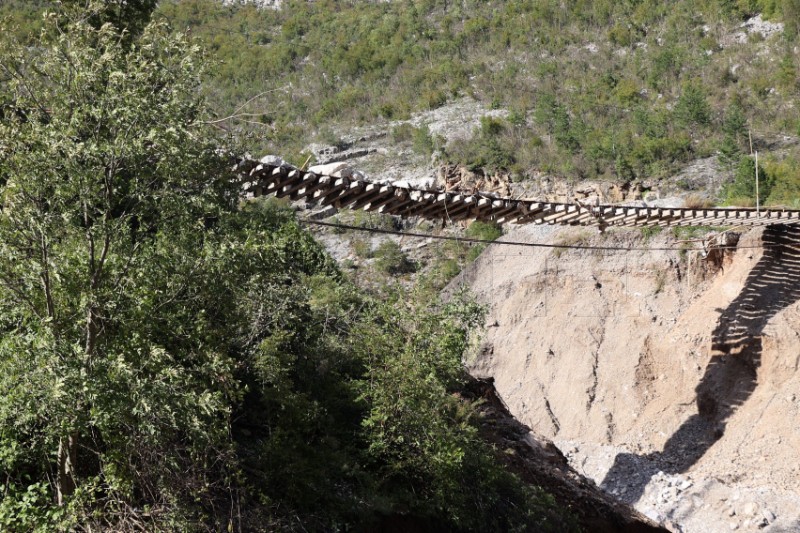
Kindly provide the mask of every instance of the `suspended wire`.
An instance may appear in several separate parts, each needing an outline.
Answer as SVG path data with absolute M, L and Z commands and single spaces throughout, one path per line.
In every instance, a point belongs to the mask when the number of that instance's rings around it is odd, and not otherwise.
M 610 246 L 599 246 L 572 244 L 557 244 L 535 243 L 515 241 L 502 241 L 453 236 L 437 235 L 427 233 L 409 232 L 376 228 L 370 228 L 345 224 L 319 221 L 301 218 L 300 223 L 304 224 L 356 231 L 416 238 L 452 241 L 475 244 L 498 245 L 539 248 L 589 250 L 596 251 L 620 251 L 624 252 L 639 251 L 693 251 L 685 247 L 632 247 Z M 762 249 L 786 246 L 791 247 L 790 245 L 780 244 L 762 244 L 760 245 L 749 245 L 745 246 L 731 245 L 714 246 L 713 248 L 722 250 L 749 249 Z M 700 248 L 695 251 L 702 251 Z

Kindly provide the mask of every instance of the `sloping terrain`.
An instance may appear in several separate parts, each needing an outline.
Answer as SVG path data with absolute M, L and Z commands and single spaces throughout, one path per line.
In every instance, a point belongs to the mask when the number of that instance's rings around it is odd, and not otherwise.
M 800 339 L 799 228 L 778 226 L 744 233 L 735 252 L 729 252 L 717 262 L 705 262 L 697 251 L 652 251 L 606 252 L 587 250 L 559 250 L 492 245 L 454 284 L 468 284 L 490 308 L 489 326 L 481 351 L 468 362 L 474 375 L 494 378 L 497 390 L 515 417 L 558 444 L 576 469 L 639 510 L 677 531 L 720 531 L 741 530 L 796 531 L 800 526 L 800 468 L 795 457 L 800 443 Z M 504 240 L 653 248 L 674 246 L 674 237 L 666 233 L 648 237 L 637 231 L 593 236 L 586 232 L 523 227 L 507 235 Z
M 498 396 L 491 380 L 471 380 L 460 395 L 467 401 L 483 400 L 478 409 L 482 437 L 494 445 L 498 452 L 499 459 L 512 471 L 528 482 L 543 488 L 552 495 L 560 508 L 568 508 L 574 513 L 583 529 L 593 533 L 655 533 L 664 530 L 617 500 L 603 493 L 594 483 L 571 468 L 562 452 L 549 441 L 537 435 L 511 415 L 507 407 Z

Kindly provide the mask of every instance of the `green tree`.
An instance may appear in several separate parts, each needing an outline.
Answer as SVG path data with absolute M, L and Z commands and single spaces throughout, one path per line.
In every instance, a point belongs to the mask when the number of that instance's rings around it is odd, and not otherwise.
M 684 87 L 682 92 L 675 107 L 675 116 L 682 122 L 687 125 L 704 126 L 710 124 L 711 116 L 711 110 L 706 97 L 706 94 L 702 86 L 696 83 L 687 83 Z
M 726 135 L 730 136 L 741 146 L 748 140 L 748 128 L 747 119 L 742 108 L 738 103 L 734 102 L 729 107 L 725 115 L 723 126 L 723 131 Z
M 747 126 L 747 120 L 740 105 L 733 103 L 728 109 L 725 115 L 722 131 L 723 130 L 724 135 L 720 149 L 720 158 L 723 163 L 730 166 L 735 166 L 739 162 L 743 152 L 743 148 L 748 141 L 749 137 Z
M 365 340 L 359 345 L 365 353 L 364 357 L 373 361 L 363 386 L 362 398 L 369 402 L 370 410 L 363 423 L 369 442 L 368 454 L 384 466 L 379 477 L 382 488 L 401 501 L 421 500 L 421 507 L 428 516 L 444 516 L 448 519 L 439 529 L 483 531 L 570 531 L 577 528 L 553 514 L 548 498 L 537 489 L 521 487 L 506 473 L 498 471 L 477 436 L 476 428 L 469 421 L 471 409 L 454 395 L 465 377 L 460 356 L 469 344 L 465 326 L 478 324 L 483 317 L 483 309 L 462 298 L 456 298 L 449 304 L 425 314 L 424 320 L 419 320 L 418 310 L 410 310 L 402 303 L 400 292 L 386 295 L 388 305 L 373 308 L 371 320 L 360 324 L 357 335 Z M 388 327 L 375 328 L 378 323 Z
M 725 190 L 727 203 L 732 204 L 755 203 L 756 195 L 756 167 L 755 160 L 748 156 L 743 156 L 740 160 L 735 175 L 734 180 L 727 185 Z M 765 172 L 763 167 L 759 164 L 758 169 L 758 176 L 759 180 L 758 195 L 760 202 L 763 205 L 770 194 L 773 184 L 773 180 L 769 174 Z
M 34 48 L 4 41 L 0 45 L 0 101 L 7 102 L 0 117 L 0 466 L 0 529 L 10 532 L 137 529 L 174 531 L 339 530 L 369 525 L 382 516 L 412 513 L 446 528 L 568 530 L 547 496 L 497 467 L 493 450 L 478 440 L 469 405 L 452 397 L 462 379 L 461 355 L 478 313 L 469 305 L 453 310 L 424 300 L 398 312 L 398 300 L 364 295 L 346 282 L 317 242 L 297 224 L 290 210 L 270 201 L 241 204 L 230 161 L 217 150 L 219 141 L 203 127 L 205 112 L 200 95 L 201 52 L 185 39 L 152 24 L 131 42 L 121 38 L 116 27 L 81 18 L 69 24 L 50 16 L 47 39 Z
M 794 53 L 787 53 L 784 56 L 779 65 L 777 76 L 780 86 L 790 94 L 794 93 L 798 86 L 797 70 L 794 63 Z
M 136 37 L 144 30 L 158 4 L 158 0 L 107 0 L 103 1 L 93 0 L 60 0 L 61 4 L 67 8 L 67 13 L 81 13 L 96 29 L 106 23 L 112 24 L 117 30 L 127 32 L 129 37 Z
M 34 50 L 8 42 L 0 44 L 0 70 L 5 74 L 0 89 L 15 110 L 0 119 L 0 308 L 2 312 L 0 355 L 0 455 L 15 487 L 24 487 L 28 478 L 44 480 L 52 467 L 55 499 L 62 505 L 93 497 L 98 489 L 112 501 L 127 501 L 135 490 L 163 490 L 163 500 L 187 498 L 169 490 L 164 477 L 175 479 L 188 464 L 202 465 L 225 434 L 226 395 L 236 393 L 218 385 L 233 372 L 228 348 L 205 333 L 185 329 L 209 324 L 201 314 L 186 320 L 218 297 L 198 283 L 220 269 L 212 229 L 215 221 L 235 208 L 238 194 L 220 171 L 226 163 L 202 129 L 198 90 L 201 71 L 198 50 L 181 37 L 168 37 L 163 27 L 150 27 L 132 49 L 124 45 L 111 25 L 96 27 L 79 18 Z M 147 463 L 160 452 L 175 460 L 171 468 L 150 470 Z

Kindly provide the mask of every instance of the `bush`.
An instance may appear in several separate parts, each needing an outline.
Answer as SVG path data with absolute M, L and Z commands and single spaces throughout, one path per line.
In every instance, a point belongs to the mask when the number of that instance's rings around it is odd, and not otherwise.
M 351 211 L 352 224 L 361 228 L 389 230 L 398 230 L 402 229 L 402 224 L 399 218 L 394 216 L 385 214 L 360 210 Z
M 711 118 L 711 110 L 707 100 L 706 94 L 702 86 L 696 83 L 689 83 L 684 86 L 681 94 L 675 107 L 675 115 L 683 124 L 704 126 L 710 124 Z
M 748 156 L 743 156 L 740 160 L 733 181 L 729 183 L 725 186 L 725 194 L 726 202 L 730 205 L 735 205 L 744 206 L 755 205 L 756 193 L 756 168 L 754 159 Z M 769 173 L 765 172 L 764 168 L 760 164 L 758 168 L 759 186 L 759 200 L 762 206 L 764 204 L 771 191 L 773 180 Z
M 619 102 L 625 105 L 631 104 L 637 101 L 640 97 L 638 85 L 633 80 L 627 79 L 623 79 L 615 86 L 614 92 Z
M 494 222 L 485 222 L 477 220 L 470 224 L 465 233 L 467 237 L 475 239 L 492 241 L 502 236 L 503 232 L 502 227 L 498 224 Z
M 800 204 L 800 164 L 795 155 L 782 161 L 778 161 L 764 160 L 764 170 L 766 175 L 770 176 L 771 188 L 767 198 L 766 203 L 770 205 L 780 205 L 792 208 L 797 208 Z
M 429 156 L 435 151 L 442 147 L 444 140 L 439 136 L 433 136 L 430 131 L 427 125 L 423 125 L 416 127 L 408 123 L 403 123 L 394 127 L 391 132 L 392 140 L 397 143 L 404 142 L 411 142 L 415 152 L 421 155 Z
M 659 226 L 645 226 L 640 229 L 643 241 L 647 242 L 655 236 L 661 233 L 663 228 Z
M 399 244 L 392 240 L 386 240 L 378 246 L 374 253 L 375 262 L 374 265 L 381 272 L 392 275 L 398 275 L 415 272 L 417 268 L 416 264 L 410 260 L 402 250 Z
M 449 159 L 467 165 L 471 170 L 484 169 L 488 172 L 510 169 L 517 161 L 511 141 L 506 137 L 508 127 L 504 120 L 491 117 L 481 117 L 479 128 L 468 141 L 457 140 L 446 147 L 446 155 Z
M 664 164 L 671 165 L 678 162 L 686 161 L 692 153 L 692 146 L 690 138 L 683 134 L 659 138 L 641 138 L 637 140 L 631 150 L 630 156 L 633 166 L 639 175 L 656 174 L 653 169 Z
M 356 257 L 363 259 L 367 259 L 373 257 L 373 253 L 371 245 L 367 240 L 356 238 L 351 241 L 350 245 Z

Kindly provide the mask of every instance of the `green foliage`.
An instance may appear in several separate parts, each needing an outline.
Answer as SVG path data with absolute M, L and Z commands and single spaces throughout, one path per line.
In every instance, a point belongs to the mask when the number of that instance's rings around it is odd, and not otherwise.
M 378 213 L 358 210 L 356 211 L 343 211 L 337 216 L 336 221 L 356 226 L 367 229 L 398 230 L 403 228 L 399 218 L 389 215 Z M 362 235 L 364 232 L 356 232 Z
M 743 149 L 749 138 L 749 133 L 747 127 L 747 121 L 742 109 L 737 103 L 733 103 L 728 109 L 725 115 L 723 126 L 724 137 L 720 149 L 720 159 L 722 163 L 729 166 L 733 166 L 737 164 L 743 154 Z
M 450 393 L 457 389 L 463 376 L 460 355 L 468 346 L 468 339 L 464 334 L 464 325 L 479 323 L 483 315 L 482 309 L 460 298 L 420 322 L 395 296 L 390 298 L 391 305 L 380 308 L 374 322 L 391 325 L 378 331 L 370 328 L 363 332 L 368 357 L 375 360 L 361 396 L 372 406 L 363 426 L 370 441 L 369 454 L 392 467 L 384 471 L 383 484 L 400 501 L 411 499 L 424 501 L 431 516 L 445 514 L 451 526 L 461 530 L 498 531 L 525 529 L 556 531 L 569 525 L 552 521 L 545 498 L 536 490 L 519 489 L 506 474 L 498 471 L 487 458 L 485 447 L 478 444 L 476 431 L 469 420 L 471 409 Z M 488 491 L 478 489 L 482 484 Z
M 100 28 L 104 24 L 110 23 L 121 32 L 125 32 L 129 38 L 138 36 L 144 29 L 157 5 L 158 0 L 106 0 L 101 2 L 97 0 L 61 0 L 61 4 L 69 8 L 73 8 L 75 13 L 79 16 L 87 16 L 86 20 L 96 28 Z
M 53 508 L 50 504 L 51 497 L 49 485 L 45 482 L 39 482 L 23 487 L 13 485 L 5 487 L 4 497 L 0 502 L 0 524 L 4 531 L 19 532 L 27 531 L 44 532 L 60 528 L 65 528 L 69 526 L 69 521 L 62 521 L 66 513 L 63 509 Z
M 475 239 L 486 240 L 495 240 L 501 236 L 503 232 L 501 226 L 494 222 L 475 221 L 470 224 L 465 233 L 467 237 Z
M 384 240 L 377 248 L 374 253 L 375 261 L 375 267 L 381 272 L 392 275 L 397 275 L 409 273 L 416 271 L 416 264 L 407 257 L 398 243 L 392 240 Z
M 682 59 L 682 50 L 674 45 L 666 45 L 655 52 L 651 59 L 647 79 L 650 86 L 656 89 L 663 89 L 668 87 L 673 83 L 679 72 Z
M 502 227 L 493 222 L 473 221 L 466 230 L 465 235 L 470 238 L 486 241 L 493 241 L 503 235 Z M 466 259 L 469 262 L 473 261 L 485 250 L 487 245 L 482 244 L 474 244 L 467 250 Z
M 647 227 L 642 227 L 640 231 L 641 231 L 642 237 L 645 242 L 649 241 L 651 238 L 661 233 L 663 228 L 659 226 L 645 226 Z
M 798 87 L 798 75 L 794 60 L 794 54 L 790 53 L 786 53 L 780 63 L 777 75 L 777 80 L 780 87 L 786 92 L 790 94 L 794 93 Z
M 629 156 L 635 169 L 639 170 L 640 174 L 656 174 L 655 168 L 662 162 L 671 163 L 683 161 L 687 161 L 692 152 L 691 139 L 683 134 L 672 136 L 660 138 L 639 138 L 632 148 Z
M 730 205 L 735 205 L 744 206 L 755 205 L 756 195 L 756 167 L 754 159 L 748 156 L 743 156 L 740 160 L 733 181 L 726 185 L 725 190 L 726 202 Z M 759 165 L 758 170 L 759 186 L 758 197 L 762 206 L 770 195 L 774 180 L 773 176 L 766 172 L 763 166 Z
M 486 116 L 481 118 L 479 127 L 469 141 L 459 140 L 445 147 L 448 157 L 466 164 L 471 170 L 483 169 L 488 172 L 511 169 L 516 160 L 511 140 L 507 135 L 509 127 L 504 120 Z M 521 127 L 516 125 L 515 129 Z
M 684 86 L 675 108 L 675 114 L 677 118 L 687 125 L 697 125 L 701 126 L 709 124 L 711 119 L 711 112 L 704 89 L 698 84 L 694 83 L 689 83 Z
M 188 40 L 151 25 L 129 42 L 111 25 L 94 26 L 85 18 L 62 25 L 59 32 L 51 31 L 35 50 L 5 39 L 0 47 L 4 109 L 0 119 L 0 464 L 0 526 L 4 531 L 145 530 L 188 531 L 341 530 L 379 523 L 383 516 L 410 516 L 433 522 L 445 530 L 565 530 L 570 524 L 553 511 L 552 499 L 502 470 L 472 424 L 472 406 L 451 396 L 462 380 L 461 356 L 471 327 L 479 323 L 480 309 L 470 303 L 401 305 L 397 295 L 369 296 L 347 283 L 327 255 L 280 201 L 240 203 L 227 158 L 218 154 L 200 92 L 201 52 Z M 378 258 L 390 272 L 403 264 L 397 245 L 381 247 Z M 282 29 L 300 36 L 309 29 L 301 17 Z
M 42 13 L 45 8 L 49 6 L 50 2 L 46 0 L 6 0 L 0 4 L 0 21 L 4 26 L 4 32 L 13 36 L 14 39 L 29 45 L 35 43 L 42 29 Z
M 626 79 L 620 81 L 615 87 L 615 94 L 620 103 L 624 105 L 635 103 L 635 102 L 639 97 L 639 89 L 635 82 L 631 80 Z
M 723 126 L 723 131 L 726 135 L 731 137 L 741 146 L 748 138 L 747 120 L 741 107 L 738 103 L 734 102 L 729 107 L 725 115 Z
M 408 123 L 402 123 L 392 129 L 391 135 L 394 142 L 411 142 L 413 147 L 416 152 L 422 155 L 429 156 L 435 151 L 441 148 L 444 143 L 442 138 L 432 135 L 427 125 L 416 127 Z
M 36 52 L 33 69 L 29 49 L 6 42 L 0 52 L 0 63 L 11 75 L 2 86 L 18 112 L 0 121 L 0 171 L 3 205 L 0 229 L 0 303 L 4 335 L 0 344 L 0 421 L 4 451 L 23 444 L 28 451 L 11 455 L 5 489 L 20 493 L 31 481 L 48 479 L 52 460 L 63 473 L 46 488 L 70 506 L 74 518 L 87 511 L 81 503 L 126 501 L 136 491 L 156 492 L 161 496 L 151 504 L 177 505 L 187 501 L 185 486 L 211 476 L 225 476 L 228 465 L 209 466 L 231 450 L 225 439 L 229 405 L 240 393 L 221 384 L 233 374 L 232 343 L 212 338 L 234 324 L 206 315 L 206 308 L 229 308 L 219 276 L 227 252 L 215 231 L 206 231 L 235 207 L 237 191 L 219 176 L 226 162 L 214 154 L 214 144 L 197 126 L 200 119 L 197 95 L 201 71 L 197 51 L 185 39 L 168 37 L 162 27 L 148 28 L 135 49 L 126 49 L 111 25 L 97 29 L 80 19 Z M 193 493 L 200 505 L 211 505 L 218 494 Z M 163 455 L 167 461 L 148 469 L 151 458 Z
M 764 174 L 769 177 L 769 181 L 772 185 L 768 192 L 766 204 L 771 205 L 779 205 L 794 208 L 800 207 L 800 163 L 795 156 L 778 161 L 769 159 L 763 162 L 763 166 Z
M 718 228 L 706 226 L 676 226 L 671 229 L 672 234 L 675 239 L 685 240 L 694 239 L 713 231 L 719 231 L 723 228 Z
M 491 2 L 458 4 L 435 2 L 287 2 L 282 10 L 260 10 L 243 2 L 227 6 L 215 0 L 163 1 L 153 16 L 196 35 L 215 65 L 201 85 L 202 54 L 183 38 L 167 39 L 163 28 L 144 29 L 154 2 L 113 2 L 61 36 L 50 25 L 38 43 L 45 3 L 10 0 L 0 4 L 0 16 L 11 18 L 3 40 L 18 36 L 22 46 L 2 45 L 2 65 L 16 65 L 0 81 L 0 184 L 2 191 L 0 322 L 0 468 L 4 473 L 0 529 L 70 529 L 77 520 L 96 520 L 99 529 L 115 529 L 114 519 L 139 508 L 149 529 L 228 529 L 232 518 L 219 509 L 247 508 L 245 522 L 266 529 L 346 529 L 392 513 L 426 512 L 449 528 L 500 529 L 533 524 L 547 500 L 497 470 L 469 424 L 469 410 L 448 399 L 455 373 L 435 366 L 433 345 L 450 366 L 462 344 L 439 335 L 423 322 L 449 321 L 434 306 L 410 309 L 360 293 L 342 281 L 331 262 L 278 204 L 238 207 L 237 194 L 220 179 L 227 165 L 200 124 L 210 118 L 197 95 L 206 95 L 219 119 L 257 95 L 240 118 L 214 124 L 249 143 L 251 151 L 292 154 L 299 165 L 310 129 L 407 117 L 469 94 L 493 108 L 513 109 L 507 119 L 484 118 L 471 139 L 445 146 L 424 127 L 397 130 L 397 140 L 426 155 L 441 148 L 450 160 L 527 177 L 540 170 L 570 178 L 663 176 L 713 146 L 739 170 L 725 193 L 729 203 L 754 200 L 754 164 L 743 159 L 746 126 L 764 136 L 797 130 L 796 67 L 790 51 L 797 38 L 798 0 L 723 0 L 703 2 Z M 762 44 L 783 61 L 764 60 L 745 45 L 718 48 L 716 30 L 700 36 L 701 25 L 721 23 L 724 32 L 756 12 L 786 23 L 786 36 Z M 763 161 L 762 201 L 795 206 L 800 182 L 795 157 Z M 51 504 L 58 486 L 59 444 L 77 443 L 75 487 L 61 508 Z M 432 285 L 440 286 L 481 251 L 479 247 L 445 247 Z M 385 249 L 375 264 L 386 271 L 408 268 L 397 249 Z M 358 225 L 392 225 L 392 220 L 366 218 Z M 399 394 L 409 399 L 403 410 L 392 407 Z
M 371 244 L 367 241 L 363 239 L 355 239 L 351 241 L 351 245 L 353 252 L 358 258 L 365 259 L 371 258 L 373 255 Z
M 651 146 L 651 139 L 689 140 L 693 156 L 719 148 L 730 164 L 738 162 L 735 143 L 720 127 L 727 103 L 738 100 L 746 120 L 760 136 L 795 132 L 800 110 L 790 105 L 797 90 L 792 48 L 796 44 L 797 0 L 725 0 L 656 2 L 505 2 L 493 1 L 457 6 L 434 1 L 357 3 L 287 2 L 281 10 L 260 10 L 246 2 L 223 3 L 216 0 L 161 1 L 153 16 L 181 30 L 188 28 L 207 46 L 215 67 L 203 88 L 220 118 L 228 116 L 253 97 L 238 117 L 217 124 L 225 131 L 247 139 L 251 153 L 299 154 L 308 141 L 308 128 L 373 122 L 377 119 L 406 120 L 415 112 L 435 108 L 453 99 L 472 95 L 491 107 L 518 110 L 499 133 L 476 131 L 473 140 L 446 146 L 420 130 L 411 142 L 417 152 L 426 155 L 440 149 L 451 162 L 511 171 L 521 180 L 543 170 L 573 179 L 605 177 L 624 180 L 671 173 L 686 161 L 686 152 Z M 786 23 L 786 35 L 766 42 L 770 54 L 753 56 L 748 45 L 719 48 L 718 33 L 731 33 L 744 18 L 757 13 Z M 0 5 L 0 13 L 12 14 L 17 34 L 30 39 L 38 33 L 40 9 L 52 3 L 9 0 Z M 152 0 L 114 3 L 106 18 L 123 27 L 129 14 L 133 25 L 145 20 Z M 662 117 L 665 131 L 656 134 L 639 131 L 639 115 Z M 644 158 L 630 154 L 640 136 L 646 136 Z M 586 51 L 586 42 L 597 46 L 597 53 Z M 705 23 L 714 29 L 702 32 Z
M 784 22 L 786 38 L 791 41 L 796 39 L 800 30 L 800 0 L 783 0 L 781 3 L 782 18 Z
M 439 278 L 438 282 L 435 286 L 436 288 L 440 288 L 461 272 L 461 267 L 456 259 L 450 258 L 440 260 L 437 265 L 437 269 L 434 274 L 435 276 Z
M 296 153 L 308 142 L 301 124 L 324 127 L 333 122 L 345 125 L 374 122 L 376 118 L 398 120 L 467 95 L 480 99 L 488 107 L 514 110 L 507 121 L 492 119 L 502 125 L 501 131 L 479 128 L 470 139 L 444 144 L 420 131 L 400 134 L 422 155 L 441 150 L 446 160 L 476 168 L 511 171 L 522 180 L 541 170 L 572 179 L 607 177 L 622 181 L 672 173 L 691 157 L 719 149 L 735 164 L 735 142 L 720 128 L 726 103 L 738 100 L 748 124 L 763 134 L 795 132 L 800 110 L 788 105 L 794 95 L 793 64 L 751 57 L 749 46 L 718 47 L 717 23 L 723 32 L 733 32 L 742 19 L 758 12 L 786 22 L 795 0 L 739 2 L 734 0 L 680 1 L 672 3 L 636 2 L 487 2 L 456 6 L 432 1 L 371 3 L 289 2 L 280 10 L 258 10 L 247 4 L 224 6 L 215 0 L 163 1 L 156 13 L 178 28 L 190 27 L 220 62 L 206 88 L 219 117 L 227 116 L 254 95 L 264 93 L 246 108 L 265 117 L 265 128 L 242 120 L 225 122 L 226 130 L 239 134 L 253 131 L 251 152 Z M 770 50 L 788 59 L 794 36 L 786 44 L 772 38 L 767 44 Z M 640 119 L 644 114 L 659 131 L 642 131 Z M 586 42 L 597 46 L 597 53 L 586 51 Z M 706 33 L 699 29 L 706 23 L 714 29 Z M 780 93 L 770 91 L 777 83 Z
M 622 47 L 628 47 L 634 44 L 638 39 L 641 36 L 638 31 L 629 24 L 617 24 L 609 30 L 608 37 L 609 41 L 613 44 Z

